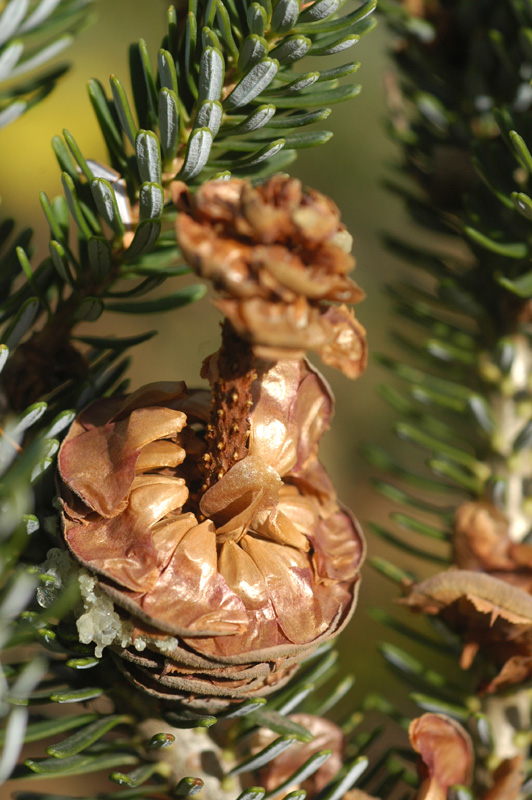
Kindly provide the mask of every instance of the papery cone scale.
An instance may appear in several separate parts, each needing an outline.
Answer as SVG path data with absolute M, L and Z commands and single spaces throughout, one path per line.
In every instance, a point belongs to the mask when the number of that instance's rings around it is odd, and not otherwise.
M 487 501 L 471 501 L 460 505 L 455 514 L 453 537 L 453 563 L 459 568 L 487 573 L 530 593 L 532 589 L 532 547 L 529 543 L 515 542 L 510 537 L 508 520 L 504 513 Z
M 460 664 L 464 668 L 470 667 L 478 651 L 483 652 L 500 670 L 498 674 L 484 681 L 478 689 L 484 694 L 529 680 L 532 675 L 532 550 L 531 544 L 512 541 L 509 532 L 509 522 L 504 513 L 489 502 L 477 500 L 464 503 L 456 509 L 452 542 L 454 568 L 407 588 L 407 598 L 403 601 L 414 610 L 442 617 L 465 640 Z
M 449 787 L 457 784 L 467 786 L 471 784 L 473 774 L 474 754 L 472 743 L 468 734 L 460 724 L 442 714 L 428 713 L 412 720 L 409 729 L 409 735 L 411 746 L 419 755 L 418 769 L 422 782 L 415 800 L 447 800 Z
M 313 736 L 311 742 L 297 742 L 266 765 L 258 774 L 258 783 L 269 792 L 275 793 L 276 788 L 283 784 L 313 756 L 324 751 L 330 751 L 329 757 L 311 776 L 303 781 L 289 784 L 284 792 L 278 796 L 280 800 L 297 790 L 304 790 L 309 800 L 315 797 L 336 777 L 344 763 L 346 744 L 345 737 L 338 726 L 325 718 L 305 713 L 289 715 L 288 720 L 300 725 Z M 277 734 L 266 728 L 259 728 L 250 738 L 247 745 L 253 755 L 276 740 Z
M 515 757 L 503 760 L 494 772 L 492 778 L 493 785 L 486 793 L 482 795 L 481 800 L 519 800 L 523 795 L 522 790 L 526 775 L 524 767 L 524 759 L 522 755 L 517 755 Z
M 330 480 L 317 458 L 319 439 L 329 424 L 333 401 L 325 381 L 306 361 L 270 362 L 254 359 L 254 376 L 244 422 L 249 429 L 245 448 L 240 447 L 239 459 L 208 486 L 204 481 L 212 397 L 209 391 L 188 391 L 183 383 L 149 385 L 129 397 L 101 401 L 86 409 L 74 423 L 59 453 L 64 539 L 74 557 L 98 579 L 97 589 L 112 599 L 125 626 L 112 647 L 122 658 L 122 667 L 136 684 L 161 697 L 235 699 L 269 692 L 289 678 L 301 660 L 345 625 L 354 608 L 364 547 L 362 535 L 354 518 L 339 505 Z
M 480 691 L 489 693 L 529 679 L 532 674 L 532 596 L 509 582 L 485 573 L 461 569 L 450 569 L 418 584 L 414 584 L 407 589 L 408 595 L 403 601 L 413 610 L 432 615 L 438 615 L 454 630 L 462 636 L 464 647 L 460 663 L 463 668 L 468 668 L 479 650 L 488 655 L 500 669 L 499 674 L 481 686 Z

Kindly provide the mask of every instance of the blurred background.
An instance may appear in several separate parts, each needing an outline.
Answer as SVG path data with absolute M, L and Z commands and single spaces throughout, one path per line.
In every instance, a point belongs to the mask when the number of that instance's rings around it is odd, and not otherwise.
M 384 189 L 381 182 L 399 160 L 399 153 L 386 136 L 385 105 L 382 82 L 390 44 L 382 24 L 337 61 L 360 60 L 362 65 L 353 79 L 363 85 L 360 96 L 345 104 L 337 105 L 323 127 L 334 132 L 334 139 L 322 148 L 303 150 L 291 173 L 335 200 L 352 235 L 357 265 L 354 277 L 367 293 L 367 299 L 355 312 L 368 331 L 371 352 L 395 349 L 390 334 L 390 306 L 383 293 L 384 285 L 398 279 L 401 267 L 379 242 L 379 233 L 385 230 L 408 235 L 409 223 L 399 201 Z M 50 97 L 0 134 L 2 213 L 35 230 L 35 263 L 47 254 L 48 229 L 39 205 L 38 192 L 43 189 L 50 198 L 61 192 L 59 170 L 50 145 L 51 138 L 65 127 L 73 134 L 86 157 L 106 162 L 106 155 L 85 89 L 87 79 L 95 76 L 107 87 L 109 75 L 114 73 L 128 85 L 127 49 L 130 43 L 144 37 L 154 58 L 164 31 L 167 2 L 159 0 L 108 0 L 96 4 L 97 22 L 82 33 L 65 55 L 74 66 Z M 384 522 L 391 508 L 370 487 L 368 468 L 360 454 L 361 443 L 371 441 L 398 450 L 391 432 L 392 414 L 377 395 L 378 385 L 389 377 L 371 361 L 367 373 L 356 384 L 331 371 L 325 371 L 337 398 L 336 418 L 323 444 L 323 458 L 335 482 L 341 499 L 350 506 L 367 530 L 367 520 Z M 157 328 L 160 335 L 133 350 L 130 376 L 132 389 L 150 381 L 185 379 L 189 385 L 198 385 L 201 361 L 218 347 L 218 314 L 206 298 L 198 304 L 154 318 L 105 313 L 90 333 L 127 335 Z M 390 676 L 376 650 L 377 639 L 393 639 L 389 632 L 372 622 L 366 611 L 372 604 L 392 609 L 394 589 L 369 567 L 365 567 L 360 606 L 350 627 L 340 638 L 342 673 L 355 672 L 354 704 L 371 691 L 395 688 L 400 705 L 406 692 Z M 397 560 L 396 552 L 368 534 L 369 553 Z M 318 58 L 314 65 L 305 61 L 305 70 L 325 68 Z M 402 566 L 410 568 L 414 565 L 403 559 Z M 326 68 L 333 66 L 329 57 Z

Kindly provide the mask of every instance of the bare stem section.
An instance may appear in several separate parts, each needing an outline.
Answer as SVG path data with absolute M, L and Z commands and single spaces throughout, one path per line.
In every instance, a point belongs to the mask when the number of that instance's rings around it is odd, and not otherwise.
M 528 443 L 527 431 L 532 422 L 532 404 L 530 396 L 530 378 L 532 374 L 532 354 L 527 338 L 519 333 L 511 337 L 514 356 L 509 374 L 500 385 L 500 392 L 492 398 L 492 409 L 497 432 L 495 445 L 501 457 L 497 464 L 498 474 L 506 485 L 504 511 L 508 520 L 508 535 L 513 542 L 522 542 L 532 528 L 532 506 L 530 501 L 529 492 L 532 479 L 532 460 Z
M 528 496 L 532 478 L 532 460 L 529 447 L 518 446 L 532 418 L 529 392 L 532 369 L 532 353 L 526 336 L 517 334 L 512 337 L 514 356 L 508 376 L 500 385 L 500 392 L 492 397 L 491 405 L 497 433 L 495 445 L 501 457 L 497 461 L 497 471 L 505 484 L 504 511 L 508 524 L 507 532 L 510 540 L 520 544 L 532 529 L 531 505 Z M 530 743 L 518 734 L 530 729 L 532 722 L 530 691 L 521 687 L 509 695 L 494 695 L 483 699 L 483 710 L 491 724 L 493 735 L 493 756 L 501 761 L 518 757 L 526 758 Z
M 234 333 L 229 321 L 223 323 L 222 347 L 205 361 L 202 371 L 202 377 L 208 378 L 212 388 L 211 418 L 207 428 L 205 439 L 209 450 L 204 454 L 205 474 L 205 482 L 202 488 L 205 491 L 224 476 L 232 466 L 246 456 L 250 429 L 251 387 L 258 376 L 251 346 Z

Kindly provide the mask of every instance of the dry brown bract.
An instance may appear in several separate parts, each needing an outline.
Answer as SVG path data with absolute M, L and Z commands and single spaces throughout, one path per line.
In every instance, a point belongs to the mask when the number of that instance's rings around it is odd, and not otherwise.
M 207 391 L 188 391 L 183 383 L 152 384 L 128 397 L 97 402 L 84 411 L 73 425 L 59 453 L 64 537 L 74 557 L 98 578 L 98 587 L 113 599 L 122 617 L 132 628 L 131 642 L 113 647 L 128 663 L 127 672 L 138 685 L 161 697 L 239 698 L 270 691 L 291 675 L 301 659 L 343 627 L 353 612 L 363 552 L 362 534 L 352 516 L 339 506 L 329 479 L 317 458 L 318 442 L 332 415 L 332 397 L 323 379 L 305 362 L 281 361 L 274 364 L 256 361 L 258 376 L 251 388 L 250 432 L 246 455 L 205 491 L 201 466 L 206 449 L 205 432 L 211 409 L 211 394 Z M 148 644 L 141 654 L 135 646 L 136 638 Z
M 337 775 L 343 764 L 345 745 L 344 735 L 337 725 L 321 717 L 303 713 L 290 715 L 289 719 L 305 728 L 313 737 L 312 741 L 305 743 L 294 743 L 259 772 L 258 781 L 268 792 L 272 792 L 298 770 L 313 756 L 325 750 L 331 750 L 329 758 L 308 778 L 301 783 L 292 783 L 287 786 L 285 793 L 279 795 L 279 800 L 296 790 L 306 790 L 308 800 L 312 800 Z M 271 743 L 277 738 L 277 734 L 266 728 L 260 728 L 251 738 L 249 745 L 252 753 L 258 752 Z
M 490 503 L 483 501 L 473 501 L 462 504 L 457 510 L 455 516 L 453 540 L 453 562 L 458 568 L 485 572 L 522 589 L 529 593 L 532 589 L 532 548 L 530 544 L 513 542 L 510 537 L 508 521 L 505 515 Z
M 413 720 L 409 729 L 409 735 L 412 748 L 421 755 L 418 767 L 422 782 L 415 800 L 447 800 L 449 787 L 454 785 L 471 786 L 473 780 L 474 754 L 471 740 L 464 728 L 452 719 L 440 714 L 428 713 Z M 520 755 L 510 759 L 503 760 L 492 774 L 483 774 L 484 780 L 491 784 L 491 788 L 481 794 L 481 800 L 515 800 L 519 797 L 524 778 L 523 757 Z
M 461 635 L 465 643 L 460 663 L 463 668 L 469 668 L 479 648 L 488 655 L 501 669 L 498 675 L 482 688 L 485 693 L 529 679 L 532 674 L 532 598 L 529 594 L 505 581 L 484 573 L 460 569 L 451 569 L 408 588 L 408 595 L 404 602 L 414 610 L 428 614 L 441 616 L 451 627 Z
M 469 786 L 472 780 L 474 757 L 472 743 L 466 731 L 455 721 L 441 714 L 427 713 L 413 720 L 409 729 L 409 736 L 412 747 L 420 756 L 419 771 L 422 782 L 417 795 L 417 800 L 446 800 L 449 787 L 456 784 Z
M 341 223 L 338 209 L 330 199 L 312 189 L 303 190 L 300 181 L 277 174 L 262 186 L 254 187 L 247 181 L 235 179 L 224 182 L 207 182 L 191 195 L 183 183 L 173 184 L 173 196 L 179 212 L 176 225 L 178 242 L 187 261 L 200 276 L 212 282 L 219 294 L 216 303 L 241 337 L 253 344 L 255 354 L 263 358 L 301 358 L 307 350 L 317 351 L 324 362 L 354 379 L 364 371 L 367 359 L 365 331 L 345 304 L 355 303 L 363 298 L 363 292 L 346 276 L 354 267 L 354 259 L 349 253 L 351 238 Z
M 502 671 L 484 689 L 489 691 L 528 679 L 532 674 L 532 600 L 530 593 L 532 586 L 532 547 L 528 544 L 518 543 L 511 541 L 507 517 L 492 504 L 486 501 L 471 501 L 461 505 L 455 513 L 453 539 L 453 563 L 457 568 L 411 588 L 407 603 L 417 610 L 432 614 L 439 613 L 466 638 L 461 661 L 463 668 L 469 667 L 479 647 L 493 658 Z
M 523 755 L 518 755 L 513 758 L 503 760 L 493 774 L 492 778 L 493 782 L 493 786 L 482 796 L 481 800 L 518 800 L 522 795 L 521 790 L 525 776 L 525 772 L 523 766 Z

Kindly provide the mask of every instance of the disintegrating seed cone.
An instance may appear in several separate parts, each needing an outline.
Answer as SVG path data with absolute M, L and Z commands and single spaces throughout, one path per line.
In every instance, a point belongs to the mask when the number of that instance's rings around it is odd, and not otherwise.
M 323 378 L 304 361 L 255 362 L 249 405 L 241 422 L 249 431 L 237 461 L 208 486 L 205 481 L 212 394 L 208 391 L 188 391 L 184 383 L 150 384 L 127 397 L 98 401 L 78 416 L 59 453 L 64 540 L 73 555 L 92 577 L 90 601 L 113 602 L 118 624 L 111 641 L 100 638 L 101 617 L 91 629 L 90 613 L 83 616 L 83 640 L 112 645 L 130 679 L 147 691 L 160 697 L 213 703 L 268 693 L 290 677 L 302 659 L 345 626 L 354 608 L 364 547 L 361 531 L 351 514 L 339 506 L 332 484 L 317 457 L 319 439 L 330 422 L 333 400 Z
M 216 303 L 241 337 L 252 344 L 256 356 L 270 359 L 301 358 L 307 350 L 317 351 L 324 363 L 340 370 L 350 378 L 356 378 L 364 371 L 367 359 L 365 331 L 346 304 L 358 303 L 364 296 L 362 290 L 346 276 L 356 264 L 350 253 L 351 237 L 341 223 L 338 209 L 330 199 L 316 191 L 303 188 L 298 180 L 277 174 L 262 186 L 254 187 L 247 181 L 236 179 L 223 182 L 207 182 L 191 195 L 184 184 L 176 182 L 173 186 L 173 197 L 179 211 L 176 224 L 177 239 L 187 261 L 199 275 L 210 281 L 218 292 Z

